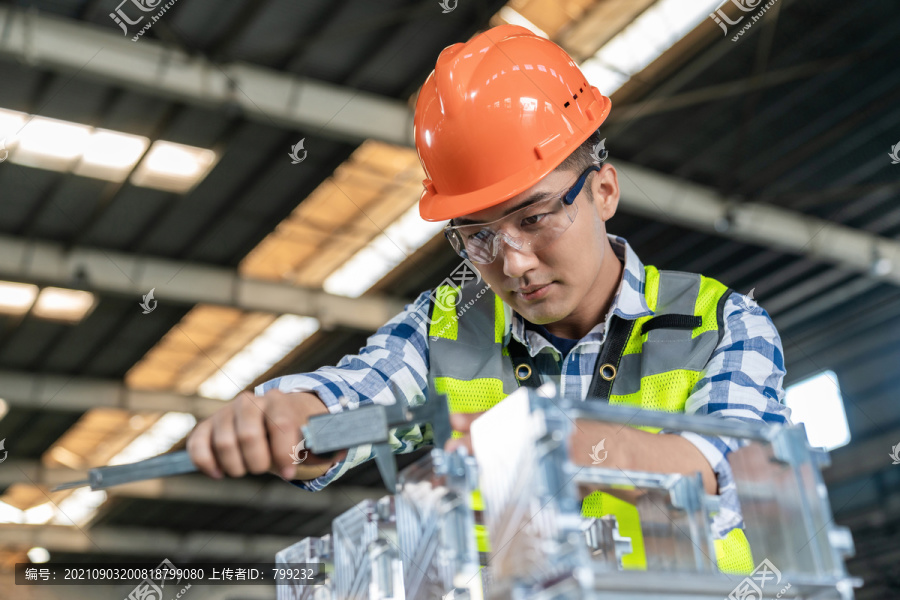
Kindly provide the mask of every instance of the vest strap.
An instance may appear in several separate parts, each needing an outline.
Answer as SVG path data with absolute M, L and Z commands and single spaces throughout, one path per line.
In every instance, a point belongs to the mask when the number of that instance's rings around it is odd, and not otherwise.
M 613 315 L 610 322 L 610 329 L 597 360 L 595 370 L 589 390 L 588 399 L 598 400 L 608 402 L 610 394 L 624 350 L 633 330 L 635 321 L 622 319 L 617 315 Z
M 539 387 L 541 383 L 534 359 L 530 355 L 524 345 L 514 338 L 510 338 L 507 348 L 513 367 L 515 376 L 519 386 L 535 388 Z
M 650 331 L 663 328 L 670 329 L 687 329 L 692 330 L 702 325 L 702 316 L 681 314 L 664 314 L 653 317 L 644 322 L 640 333 L 645 334 Z

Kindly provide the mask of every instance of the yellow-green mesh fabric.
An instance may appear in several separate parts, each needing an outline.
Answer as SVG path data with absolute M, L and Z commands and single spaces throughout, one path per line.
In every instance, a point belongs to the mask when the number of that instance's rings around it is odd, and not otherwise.
M 701 283 L 697 298 L 695 302 L 695 315 L 701 315 L 703 319 L 702 325 L 692 331 L 692 339 L 706 331 L 717 331 L 719 327 L 718 318 L 718 302 L 722 295 L 727 291 L 727 287 L 713 279 L 701 276 Z
M 615 515 L 620 534 L 631 538 L 632 552 L 622 556 L 623 568 L 627 570 L 647 570 L 643 539 L 638 510 L 634 505 L 604 492 L 595 491 L 585 498 L 582 505 L 582 516 L 598 518 L 607 515 Z
M 714 540 L 714 545 L 718 566 L 721 572 L 743 575 L 748 575 L 754 571 L 754 563 L 750 546 L 742 529 L 732 529 L 725 538 Z
M 461 413 L 466 414 L 477 413 L 487 411 L 505 397 L 501 380 L 493 378 L 480 378 L 467 381 L 449 377 L 436 377 L 434 381 L 437 392 L 448 396 L 449 410 L 451 414 Z
M 484 412 L 490 409 L 504 397 L 501 379 L 483 378 L 468 381 L 447 377 L 434 377 L 436 392 L 447 396 L 450 414 L 468 414 Z M 454 430 L 450 433 L 453 439 L 461 438 L 462 434 Z
M 682 413 L 688 396 L 700 377 L 700 372 L 688 370 L 675 370 L 648 376 L 641 378 L 640 389 L 634 393 L 622 395 L 610 394 L 610 404 L 638 407 L 648 410 L 673 413 Z
M 490 544 L 485 524 L 476 524 L 475 528 L 477 549 L 479 553 L 486 553 L 490 552 Z M 471 494 L 471 506 L 473 511 L 480 512 L 484 510 L 484 503 L 479 489 L 475 489 Z
M 658 300 L 659 278 L 659 270 L 653 266 L 645 266 L 645 300 L 650 310 L 655 312 L 656 310 Z
M 646 340 L 649 333 L 641 334 L 642 327 L 645 322 L 652 318 L 652 315 L 648 315 L 635 320 L 631 335 L 623 351 L 623 356 L 633 354 L 641 354 L 643 342 Z
M 486 526 L 481 524 L 476 524 L 475 527 L 476 543 L 477 549 L 479 553 L 489 553 L 491 548 Z
M 460 293 L 459 287 L 445 285 L 441 285 L 436 288 L 435 293 L 436 298 L 440 299 L 440 302 L 435 302 L 429 329 L 429 336 L 454 340 L 458 340 L 458 322 L 455 308 L 456 302 L 451 300 L 457 298 Z M 446 306 L 451 308 L 441 308 Z
M 477 489 L 472 492 L 471 500 L 472 498 L 472 509 L 475 511 L 484 511 L 484 506 L 483 499 L 479 489 Z
M 494 313 L 495 317 L 494 322 L 494 343 L 502 343 L 504 338 L 505 330 L 505 311 L 504 304 L 498 295 L 494 294 Z

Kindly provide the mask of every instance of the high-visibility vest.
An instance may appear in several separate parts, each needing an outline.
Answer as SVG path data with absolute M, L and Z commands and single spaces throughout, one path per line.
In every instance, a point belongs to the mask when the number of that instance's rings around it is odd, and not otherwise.
M 654 314 L 628 321 L 613 315 L 597 364 L 602 377 L 595 376 L 590 395 L 608 399 L 609 404 L 620 404 L 673 413 L 682 413 L 687 399 L 723 334 L 723 307 L 731 290 L 716 280 L 696 274 L 660 270 L 646 265 L 645 294 L 647 305 Z M 481 281 L 467 283 L 461 288 L 444 285 L 438 288 L 435 295 L 440 301 L 433 303 L 429 328 L 430 377 L 436 391 L 447 395 L 451 413 L 476 413 L 486 411 L 519 387 L 509 349 L 503 344 L 507 318 L 511 318 L 511 310 Z M 582 513 L 587 518 L 615 514 L 621 535 L 631 538 L 633 551 L 622 558 L 625 569 L 647 569 L 639 516 L 635 506 L 603 492 L 595 492 L 583 500 Z M 752 554 L 743 530 L 734 528 L 727 536 L 714 542 L 718 566 L 722 572 L 748 574 L 753 570 Z M 484 525 L 476 526 L 479 551 L 485 554 L 490 549 Z M 482 511 L 480 494 L 473 494 L 473 510 Z

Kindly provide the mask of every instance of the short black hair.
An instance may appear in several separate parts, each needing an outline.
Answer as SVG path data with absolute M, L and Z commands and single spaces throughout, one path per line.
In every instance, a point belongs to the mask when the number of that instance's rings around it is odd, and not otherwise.
M 604 139 L 599 129 L 597 129 L 556 168 L 556 170 L 569 170 L 578 173 L 582 172 L 592 164 L 598 164 L 592 155 L 594 147 Z

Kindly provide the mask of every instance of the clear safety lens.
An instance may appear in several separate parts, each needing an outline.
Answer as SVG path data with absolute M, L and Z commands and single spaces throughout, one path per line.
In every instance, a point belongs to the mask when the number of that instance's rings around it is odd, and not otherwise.
M 518 250 L 530 252 L 539 250 L 553 242 L 569 228 L 578 212 L 576 204 L 566 205 L 562 198 L 555 197 L 550 199 L 527 206 L 491 223 L 451 227 L 445 228 L 445 234 L 456 252 L 461 256 L 479 264 L 488 264 L 495 260 L 502 242 Z

